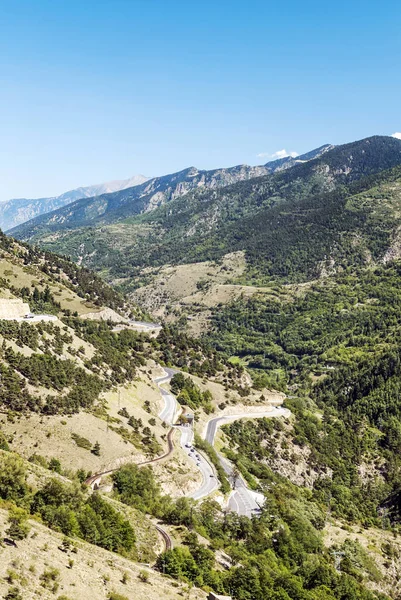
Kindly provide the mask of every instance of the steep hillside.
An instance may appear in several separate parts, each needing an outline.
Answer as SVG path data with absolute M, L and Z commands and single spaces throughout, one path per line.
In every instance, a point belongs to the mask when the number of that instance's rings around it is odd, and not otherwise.
M 158 600 L 163 597 L 172 600 L 181 600 L 186 597 L 190 600 L 206 600 L 207 593 L 195 588 L 188 592 L 188 586 L 166 577 L 148 567 L 91 544 L 76 540 L 67 547 L 63 534 L 52 531 L 42 525 L 36 519 L 28 522 L 31 527 L 29 538 L 18 542 L 18 546 L 7 546 L 1 550 L 0 578 L 0 593 L 2 598 L 30 600 L 41 598 L 45 599 L 82 600 L 89 598 L 96 600 L 107 600 L 111 597 L 115 600 Z M 6 510 L 0 509 L 0 528 L 5 530 L 8 526 Z M 157 543 L 157 540 L 149 540 L 149 543 Z
M 33 199 L 13 199 L 0 203 L 0 227 L 4 232 L 40 215 L 56 210 L 68 204 L 80 199 L 102 194 L 109 193 L 139 185 L 145 182 L 148 178 L 142 175 L 137 175 L 125 180 L 113 181 L 75 189 L 54 197 Z
M 190 315 L 190 326 L 200 323 L 203 331 L 211 309 L 220 303 L 225 304 L 242 295 L 247 297 L 256 293 L 272 294 L 271 280 L 278 282 L 305 282 L 329 276 L 348 268 L 371 267 L 378 264 L 386 264 L 401 256 L 400 244 L 401 168 L 397 167 L 331 192 L 299 201 L 299 196 L 223 228 L 204 244 L 190 246 L 185 240 L 171 239 L 171 244 L 165 249 L 158 245 L 157 250 L 172 265 L 145 267 L 133 281 L 122 279 L 116 281 L 132 290 L 132 297 L 149 311 L 169 319 Z M 205 251 L 212 260 L 188 264 L 192 252 L 203 257 Z M 173 264 L 181 246 L 187 249 L 185 264 Z M 218 257 L 227 247 L 238 251 Z M 159 260 L 155 249 L 152 256 L 155 263 Z
M 184 170 L 180 172 L 152 179 L 137 187 L 113 194 L 105 194 L 71 204 L 63 210 L 57 210 L 48 215 L 36 219 L 19 228 L 14 229 L 12 233 L 22 239 L 30 239 L 36 236 L 38 230 L 54 231 L 60 228 L 77 228 L 88 225 L 94 226 L 108 224 L 145 212 L 148 212 L 189 192 L 198 188 L 212 190 L 242 181 L 284 170 L 296 164 L 310 160 L 324 154 L 332 146 L 326 145 L 294 159 L 289 157 L 259 166 L 253 167 L 244 165 L 207 171 L 200 171 L 193 167 Z
M 177 544 L 156 556 L 156 569 L 194 585 L 242 599 L 251 595 L 258 600 L 271 596 L 331 600 L 384 598 L 394 590 L 399 576 L 390 559 L 400 551 L 391 538 L 399 529 L 400 416 L 399 299 L 399 241 L 401 182 L 401 143 L 387 138 L 373 138 L 325 152 L 324 156 L 277 173 L 213 190 L 201 189 L 171 201 L 167 206 L 93 231 L 93 243 L 104 243 L 103 233 L 119 232 L 120 256 L 108 246 L 108 272 L 133 277 L 128 260 L 135 257 L 146 300 L 150 288 L 167 290 L 158 307 L 178 322 L 153 337 L 133 331 L 127 317 L 133 308 L 117 293 L 111 302 L 122 323 L 96 322 L 82 317 L 106 306 L 107 285 L 65 260 L 3 238 L 4 269 L 3 296 L 27 301 L 41 311 L 56 314 L 59 322 L 31 324 L 1 321 L 2 443 L 36 467 L 63 473 L 63 487 L 30 478 L 17 479 L 11 499 L 0 485 L 0 496 L 69 536 L 136 559 L 146 556 L 143 539 L 155 534 L 148 517 L 160 519 Z M 154 383 L 162 363 L 183 370 L 171 378 L 170 389 L 186 412 L 183 422 L 194 412 L 197 454 L 188 442 L 165 453 L 172 438 L 161 421 L 160 389 Z M 202 306 L 208 310 L 208 328 L 199 326 L 197 342 L 179 330 L 188 324 L 180 317 Z M 64 279 L 81 312 L 58 306 L 54 296 Z M 101 495 L 76 490 L 90 469 L 102 473 L 86 480 L 101 485 Z M 245 489 L 247 501 L 262 499 L 252 519 L 234 498 Z M 273 389 L 287 393 L 286 410 L 271 407 Z M 209 425 L 223 416 L 227 423 L 210 443 Z M 143 237 L 128 249 L 125 235 L 135 230 Z M 199 503 L 190 497 L 200 484 L 209 490 Z M 88 527 L 87 514 L 99 513 L 95 533 Z M 77 285 L 84 272 L 89 283 L 85 292 Z M 196 470 L 204 463 L 207 470 L 202 483 Z M 112 529 L 104 531 L 106 514 L 111 515 Z M 346 539 L 337 533 L 340 528 L 353 533 Z M 24 275 L 35 278 L 23 290 Z M 211 260 L 187 265 L 198 257 Z M 139 465 L 156 459 L 156 466 Z M 372 546 L 373 535 L 382 541 Z M 63 586 L 71 579 L 63 574 Z M 114 573 L 107 574 L 117 586 Z
M 400 172 L 397 167 L 401 162 L 401 141 L 393 138 L 375 137 L 329 150 L 318 158 L 269 176 L 258 177 L 213 190 L 202 188 L 180 197 L 157 209 L 139 216 L 123 219 L 124 211 L 120 206 L 116 222 L 96 228 L 86 227 L 74 229 L 56 224 L 34 227 L 34 222 L 18 233 L 23 237 L 36 239 L 44 246 L 72 256 L 75 260 L 98 270 L 109 280 L 129 291 L 150 280 L 143 271 L 146 267 L 191 263 L 209 260 L 219 260 L 229 252 L 245 251 L 247 267 L 241 283 L 261 283 L 275 277 L 291 281 L 315 278 L 335 261 L 336 267 L 368 260 L 380 260 L 390 248 L 397 226 L 397 189 Z M 61 214 L 54 212 L 55 218 L 61 219 Z M 386 199 L 380 203 L 379 193 Z M 362 202 L 364 193 L 368 199 Z
M 18 243 L 2 234 L 0 238 L 0 347 L 0 519 L 2 534 L 0 588 L 8 598 L 51 597 L 62 590 L 66 597 L 81 600 L 89 585 L 98 599 L 159 597 L 165 593 L 172 597 L 186 589 L 179 584 L 171 585 L 154 572 L 134 563 L 153 563 L 166 545 L 146 510 L 128 506 L 111 493 L 112 481 L 104 482 L 99 493 L 92 493 L 89 484 L 83 484 L 91 474 L 117 469 L 125 463 L 148 464 L 169 458 L 168 467 L 161 471 L 164 487 L 173 497 L 197 483 L 199 474 L 182 449 L 174 445 L 174 433 L 158 415 L 163 407 L 163 397 L 154 379 L 165 375 L 158 362 L 172 362 L 210 379 L 229 377 L 233 384 L 240 370 L 222 364 L 211 350 L 173 331 L 164 330 L 157 336 L 137 332 L 128 317 L 134 308 L 94 275 L 61 258 Z M 206 597 L 198 590 L 193 590 L 188 597 L 192 599 Z M 175 501 L 166 496 L 164 506 L 172 510 Z M 76 560 L 86 562 L 71 573 Z M 97 577 L 91 573 L 95 556 Z M 95 318 L 106 311 L 107 321 Z M 90 551 L 88 542 L 99 548 Z M 95 581 L 81 581 L 85 575 Z
M 340 274 L 305 286 L 287 286 L 271 285 L 270 294 L 256 294 L 250 299 L 243 297 L 225 307 L 221 306 L 212 311 L 211 330 L 206 336 L 212 344 L 234 362 L 240 362 L 250 369 L 255 383 L 287 390 L 292 399 L 287 402 L 295 417 L 294 426 L 285 432 L 281 445 L 265 444 L 263 454 L 270 469 L 291 478 L 296 483 L 326 494 L 333 514 L 339 517 L 379 523 L 383 514 L 391 514 L 394 521 L 399 522 L 400 418 L 399 390 L 401 385 L 400 350 L 401 321 L 400 316 L 400 262 L 395 260 L 383 266 L 347 270 Z M 258 470 L 251 459 L 247 466 L 252 474 Z

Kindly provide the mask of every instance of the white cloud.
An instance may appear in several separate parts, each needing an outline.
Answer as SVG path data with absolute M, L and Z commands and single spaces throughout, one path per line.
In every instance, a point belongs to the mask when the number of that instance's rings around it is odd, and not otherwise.
M 396 139 L 401 139 L 401 132 L 396 132 L 394 133 L 393 133 L 391 137 L 398 138 Z
M 256 156 L 259 158 L 269 158 L 273 160 L 278 159 L 287 158 L 285 157 L 290 157 L 294 158 L 298 156 L 298 153 L 293 151 L 289 152 L 288 152 L 284 149 L 282 149 L 272 154 L 268 153 L 260 153 Z

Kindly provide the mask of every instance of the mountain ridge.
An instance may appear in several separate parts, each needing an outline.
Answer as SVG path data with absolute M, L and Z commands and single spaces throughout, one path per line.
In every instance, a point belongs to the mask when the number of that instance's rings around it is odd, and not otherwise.
M 162 205 L 197 188 L 216 189 L 236 182 L 270 174 L 290 168 L 303 161 L 311 160 L 333 148 L 329 143 L 296 158 L 288 157 L 257 166 L 241 165 L 225 168 L 220 168 L 209 170 L 200 170 L 192 166 L 177 172 L 150 179 L 132 188 L 125 188 L 113 193 L 105 193 L 91 197 L 77 199 L 61 207 L 56 208 L 43 215 L 38 215 L 34 221 L 30 220 L 26 225 L 22 224 L 22 230 L 28 227 L 48 222 L 64 224 L 73 221 L 88 224 L 104 215 L 106 219 L 110 217 L 107 213 L 113 213 L 119 210 L 135 214 L 143 212 L 150 212 Z M 20 230 L 18 226 L 9 230 L 11 234 L 18 235 Z
M 140 271 L 149 267 L 218 260 L 230 252 L 246 251 L 248 277 L 268 276 L 295 277 L 295 264 L 299 270 L 298 280 L 310 278 L 331 248 L 341 246 L 341 233 L 345 217 L 360 232 L 365 228 L 367 215 L 347 211 L 347 198 L 359 192 L 372 188 L 381 176 L 398 179 L 398 172 L 392 174 L 389 170 L 401 166 L 401 141 L 384 135 L 369 138 L 334 148 L 307 162 L 299 162 L 288 169 L 214 188 L 197 187 L 190 192 L 143 214 L 132 214 L 130 203 L 119 200 L 113 208 L 111 202 L 107 213 L 101 205 L 97 216 L 93 211 L 90 220 L 83 210 L 80 216 L 76 210 L 72 222 L 62 216 L 67 211 L 52 213 L 47 219 L 31 222 L 15 231 L 15 235 L 27 240 L 41 243 L 48 248 L 73 257 L 76 261 L 98 270 L 110 281 L 117 281 L 132 290 Z M 300 244 L 307 254 L 307 261 L 301 264 L 300 258 L 283 269 L 284 254 L 290 256 L 292 244 Z M 357 260 L 358 246 L 352 246 L 352 260 Z M 395 225 L 394 221 L 388 223 L 389 233 Z M 336 214 L 334 230 L 330 221 Z M 82 220 L 74 227 L 77 215 Z M 100 196 L 92 207 L 103 201 Z M 311 234 L 307 239 L 304 234 L 309 229 Z M 369 235 L 368 247 L 374 243 Z M 80 207 L 87 201 L 80 201 Z
M 399 265 L 342 276 L 342 280 L 312 283 L 305 293 L 271 281 L 265 293 L 213 310 L 210 335 L 194 341 L 177 324 L 164 326 L 156 338 L 130 331 L 129 323 L 93 322 L 87 312 L 112 304 L 123 313 L 130 307 L 95 276 L 60 257 L 0 235 L 3 293 L 30 300 L 37 312 L 55 311 L 60 319 L 57 325 L 0 322 L 3 337 L 0 398 L 8 411 L 0 426 L 1 461 L 0 497 L 26 507 L 26 517 L 40 518 L 48 526 L 46 546 L 40 538 L 40 575 L 30 568 L 29 585 L 42 586 L 50 579 L 66 591 L 67 575 L 78 579 L 80 560 L 94 566 L 82 551 L 81 539 L 136 560 L 151 562 L 156 532 L 148 514 L 174 533 L 174 545 L 156 558 L 156 569 L 175 578 L 237 597 L 286 597 L 383 600 L 400 579 L 387 557 L 398 555 L 399 543 L 391 537 L 397 530 L 397 514 L 388 512 L 385 529 L 381 508 L 390 494 L 399 494 L 400 429 L 398 420 L 401 377 Z M 270 250 L 268 232 L 284 254 L 289 247 L 293 254 L 276 264 L 297 268 L 308 261 L 316 240 L 338 241 L 350 219 L 352 242 L 360 239 L 359 232 L 372 235 L 371 258 L 381 254 L 401 189 L 401 146 L 382 138 L 372 138 L 330 152 L 308 164 L 214 189 L 198 188 L 151 211 L 101 227 L 81 228 L 81 243 L 91 231 L 97 243 L 104 243 L 103 233 L 113 236 L 102 255 L 106 260 L 120 237 L 126 245 L 114 255 L 118 268 L 128 258 L 184 261 L 213 251 L 217 258 L 232 245 L 251 244 L 243 250 L 249 265 L 254 251 L 263 264 Z M 292 418 L 234 421 L 220 431 L 221 452 L 235 466 L 226 482 L 217 470 L 221 490 L 209 500 L 194 504 L 181 486 L 169 500 L 171 481 L 190 481 L 188 454 L 181 447 L 158 471 L 149 466 L 139 469 L 140 453 L 160 456 L 166 442 L 166 423 L 161 422 L 160 398 L 153 381 L 161 376 L 159 364 L 183 371 L 173 377 L 169 388 L 181 404 L 197 411 L 194 426 L 200 432 L 210 411 L 232 412 L 235 402 L 260 408 L 270 388 L 292 393 L 286 400 Z M 134 578 L 116 568 L 116 557 L 101 565 L 95 547 L 98 599 L 151 597 L 136 586 L 137 578 L 154 592 L 158 581 L 150 571 L 134 569 Z M 262 491 L 266 501 L 250 521 L 222 509 L 219 501 L 237 482 L 241 476 L 248 487 Z M 119 461 L 115 477 L 94 493 L 79 486 L 93 466 L 106 464 L 112 458 Z M 24 570 L 9 560 L 9 571 L 2 565 L 2 588 L 14 578 L 24 586 Z M 327 529 L 334 524 L 348 533 L 358 530 L 362 537 L 330 540 Z M 151 230 L 147 246 L 138 246 L 135 256 L 128 252 L 136 234 L 144 236 Z M 217 461 L 212 449 L 195 438 L 195 445 Z M 41 467 L 41 481 L 32 480 L 30 465 Z M 332 553 L 342 553 L 341 572 L 336 568 Z M 29 464 L 8 453 L 10 444 Z M 49 528 L 57 529 L 67 537 L 54 539 Z M 221 267 L 222 283 L 228 275 L 228 264 Z M 34 536 L 18 543 L 24 551 Z M 157 590 L 155 596 L 165 597 L 170 590 Z M 51 470 L 71 480 L 59 481 Z M 79 553 L 74 563 L 71 544 Z M 109 456 L 117 446 L 122 455 Z M 77 472 L 76 456 L 83 456 Z M 253 379 L 243 370 L 247 364 Z M 250 383 L 236 387 L 244 378 Z
M 32 199 L 24 198 L 15 198 L 0 203 L 0 228 L 5 231 L 17 226 L 22 223 L 35 217 L 53 211 L 79 199 L 99 194 L 109 193 L 138 185 L 150 179 L 142 175 L 134 175 L 133 177 L 123 180 L 115 180 L 99 184 L 79 187 L 56 196 Z

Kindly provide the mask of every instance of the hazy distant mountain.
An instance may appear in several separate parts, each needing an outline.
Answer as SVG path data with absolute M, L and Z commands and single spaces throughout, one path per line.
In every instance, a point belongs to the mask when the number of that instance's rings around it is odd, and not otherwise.
M 140 185 L 149 179 L 142 175 L 136 175 L 126 180 L 117 180 L 85 187 L 81 187 L 64 193 L 58 196 L 45 198 L 33 199 L 12 199 L 6 202 L 0 203 L 0 228 L 5 231 L 10 229 L 35 217 L 57 209 L 77 200 L 94 196 L 106 193 L 110 193 Z

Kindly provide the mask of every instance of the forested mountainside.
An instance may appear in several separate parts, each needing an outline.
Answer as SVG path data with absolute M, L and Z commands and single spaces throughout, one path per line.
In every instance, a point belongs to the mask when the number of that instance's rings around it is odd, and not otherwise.
M 72 256 L 74 260 L 98 270 L 110 281 L 115 281 L 129 290 L 135 287 L 135 278 L 146 267 L 221 259 L 226 253 L 244 250 L 247 266 L 243 281 L 248 283 L 268 281 L 272 277 L 287 281 L 305 281 L 341 267 L 381 260 L 391 250 L 399 222 L 398 204 L 401 155 L 401 141 L 393 138 L 374 137 L 328 150 L 320 157 L 272 175 L 254 178 L 215 190 L 202 188 L 180 197 L 149 213 L 124 219 L 121 212 L 117 222 L 97 228 L 86 227 L 75 229 L 57 223 L 37 226 L 32 222 L 16 232 L 21 238 L 36 240 L 43 246 Z
M 383 266 L 352 271 L 348 269 L 341 274 L 315 283 L 307 287 L 272 285 L 269 293 L 259 293 L 248 299 L 242 298 L 225 307 L 221 306 L 213 312 L 211 329 L 207 336 L 215 346 L 234 362 L 239 361 L 251 370 L 255 382 L 286 390 L 292 400 L 286 402 L 298 417 L 292 431 L 297 449 L 303 448 L 310 455 L 298 480 L 312 487 L 324 489 L 330 509 L 337 515 L 368 522 L 376 519 L 389 498 L 398 498 L 400 487 L 400 450 L 401 414 L 398 391 L 401 384 L 400 355 L 401 305 L 400 287 L 401 269 L 400 262 L 396 260 Z M 269 466 L 279 467 L 281 461 L 290 459 L 288 452 L 285 460 L 278 449 L 271 448 L 266 455 Z M 398 500 L 391 503 L 394 518 L 399 519 L 399 504 Z M 255 471 L 249 462 L 250 472 Z
M 346 447 L 341 448 L 338 439 L 347 423 L 340 420 L 341 412 L 329 394 L 323 420 L 319 417 L 325 394 L 324 380 L 319 394 L 306 401 L 308 373 L 293 362 L 297 399 L 287 400 L 292 416 L 273 407 L 270 402 L 281 403 L 282 397 L 263 386 L 270 376 L 284 390 L 284 367 L 256 370 L 252 364 L 253 382 L 231 353 L 223 323 L 237 317 L 221 311 L 221 355 L 213 336 L 195 341 L 175 327 L 165 327 L 157 334 L 137 331 L 129 318 L 136 309 L 90 272 L 52 254 L 28 246 L 1 235 L 1 300 L 24 300 L 35 313 L 53 314 L 54 321 L 0 320 L 0 520 L 6 545 L 0 548 L 0 589 L 5 598 L 53 598 L 76 600 L 90 595 L 97 600 L 125 600 L 187 597 L 191 600 L 203 600 L 210 589 L 238 600 L 346 600 L 387 600 L 398 584 L 400 570 L 391 568 L 391 560 L 399 551 L 397 518 L 391 493 L 398 495 L 397 479 L 390 466 L 397 470 L 396 446 L 381 439 L 379 425 L 364 425 L 360 452 L 366 450 L 365 468 L 374 464 L 384 482 L 376 485 L 369 479 L 365 487 L 358 481 L 357 462 L 342 464 L 346 452 L 354 460 L 359 447 L 349 430 Z M 161 395 L 159 380 L 169 381 L 179 405 L 194 412 L 197 451 L 178 440 L 180 432 L 163 421 L 165 394 Z M 262 413 L 269 417 L 252 424 L 233 423 L 219 435 L 219 447 L 236 466 L 226 473 L 215 448 L 200 437 L 209 420 L 222 415 L 256 416 Z M 226 508 L 242 473 L 246 490 L 257 489 L 266 498 L 251 518 L 234 507 Z M 276 462 L 291 462 L 291 452 L 313 475 L 298 487 Z M 196 464 L 206 456 L 216 485 L 198 502 L 190 494 L 204 485 Z M 341 526 L 349 531 L 348 539 L 332 539 Z M 182 373 L 166 376 L 160 365 L 181 369 Z M 387 492 L 385 522 L 377 507 Z M 110 320 L 96 320 L 107 307 Z M 157 536 L 162 524 L 164 547 Z M 96 483 L 101 488 L 93 492 L 89 486 Z M 317 449 L 305 452 L 313 441 Z M 258 311 L 255 306 L 254 315 L 256 329 Z M 369 535 L 380 541 L 372 545 Z M 151 563 L 151 569 L 138 563 Z
M 141 185 L 112 194 L 102 194 L 89 199 L 71 203 L 62 210 L 56 210 L 51 213 L 33 220 L 20 227 L 13 230 L 12 234 L 24 240 L 36 235 L 36 230 L 56 230 L 61 227 L 76 228 L 89 225 L 98 226 L 115 222 L 144 212 L 148 212 L 189 192 L 198 188 L 212 190 L 238 182 L 284 170 L 296 164 L 305 162 L 322 155 L 333 146 L 325 145 L 297 158 L 288 157 L 267 163 L 266 165 L 256 166 L 241 165 L 229 168 L 222 168 L 209 171 L 199 170 L 193 167 L 172 174 L 154 178 Z
M 149 179 L 141 175 L 137 175 L 126 180 L 114 181 L 74 189 L 57 196 L 45 198 L 29 199 L 23 198 L 17 199 L 13 199 L 0 203 L 0 227 L 4 232 L 38 216 L 55 210 L 80 199 L 102 194 L 109 193 L 135 186 L 143 183 Z
M 0 240 L 0 495 L 1 542 L 0 547 L 0 595 L 5 598 L 50 598 L 62 591 L 67 592 L 61 597 L 76 600 L 87 596 L 89 587 L 94 598 L 127 598 L 118 589 L 140 590 L 145 598 L 150 576 L 138 563 L 154 561 L 163 548 L 155 526 L 147 516 L 149 510 L 132 508 L 119 501 L 117 493 L 107 495 L 93 494 L 84 482 L 93 471 L 100 472 L 107 467 L 116 469 L 125 462 L 141 463 L 161 459 L 169 446 L 167 425 L 158 417 L 161 395 L 152 379 L 163 374 L 160 363 L 182 366 L 205 378 L 230 377 L 232 394 L 239 397 L 235 382 L 239 385 L 242 369 L 222 363 L 214 351 L 172 330 L 161 331 L 157 337 L 136 330 L 129 319 L 142 314 L 95 275 L 62 258 L 17 242 L 1 233 Z M 174 490 L 174 471 L 178 470 L 190 483 L 196 477 L 175 448 L 170 449 L 171 481 L 168 485 Z M 170 585 L 153 572 L 151 580 L 157 598 L 164 594 L 176 599 L 182 594 L 183 584 Z M 97 558 L 97 575 L 87 573 L 85 582 L 81 574 L 94 566 L 90 553 Z M 173 511 L 175 500 L 166 496 L 163 509 Z M 199 397 L 199 410 L 204 399 L 211 411 L 210 394 Z M 193 598 L 204 598 L 205 594 L 195 589 Z M 86 567 L 77 564 L 72 574 L 76 556 L 78 564 L 86 557 Z M 119 561 L 109 552 L 117 553 L 126 560 Z M 32 562 L 20 561 L 21 553 Z M 98 549 L 90 551 L 88 543 Z
M 53 320 L 31 321 L 30 317 L 10 313 L 9 320 L 0 320 L 3 342 L 0 369 L 2 373 L 0 400 L 3 409 L 42 412 L 46 414 L 69 413 L 92 407 L 104 391 L 110 390 L 115 385 L 133 381 L 137 374 L 137 369 L 145 364 L 147 358 L 163 358 L 165 352 L 177 367 L 188 363 L 188 357 L 181 357 L 190 344 L 195 355 L 190 363 L 192 371 L 211 375 L 221 368 L 218 359 L 208 351 L 199 353 L 198 342 L 189 342 L 184 336 L 173 341 L 175 334 L 167 331 L 149 346 L 140 333 L 129 328 L 129 318 L 141 316 L 141 312 L 131 305 L 97 276 L 56 255 L 24 245 L 1 234 L 0 300 L 6 314 L 8 302 L 12 308 L 14 300 L 27 303 L 33 314 L 54 316 Z M 126 326 L 124 333 L 118 337 L 113 331 L 116 322 Z M 26 352 L 19 352 L 19 347 L 27 346 Z M 84 341 L 91 346 L 86 352 Z

